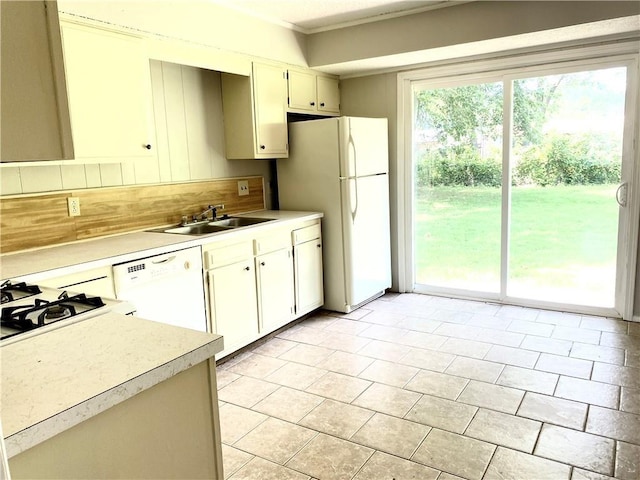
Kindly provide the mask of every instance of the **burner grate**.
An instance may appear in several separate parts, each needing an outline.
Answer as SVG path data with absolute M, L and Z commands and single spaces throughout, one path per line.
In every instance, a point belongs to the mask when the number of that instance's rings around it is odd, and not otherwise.
M 42 293 L 41 289 L 36 285 L 30 285 L 25 282 L 19 282 L 13 285 L 9 279 L 0 285 L 0 301 L 2 304 L 17 300 Z

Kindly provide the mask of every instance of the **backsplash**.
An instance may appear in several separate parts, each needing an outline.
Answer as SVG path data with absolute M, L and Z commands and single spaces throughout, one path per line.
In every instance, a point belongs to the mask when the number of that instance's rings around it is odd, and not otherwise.
M 153 227 L 179 223 L 182 215 L 200 214 L 209 204 L 224 204 L 225 208 L 221 213 L 233 214 L 265 209 L 264 178 L 255 176 L 170 184 L 129 186 L 75 190 L 45 194 L 0 198 L 0 253 L 5 253 L 99 237 L 114 234 L 141 230 Z M 67 197 L 79 197 L 81 216 L 75 217 L 68 216 Z M 249 195 L 238 196 L 238 180 L 247 180 L 249 184 Z

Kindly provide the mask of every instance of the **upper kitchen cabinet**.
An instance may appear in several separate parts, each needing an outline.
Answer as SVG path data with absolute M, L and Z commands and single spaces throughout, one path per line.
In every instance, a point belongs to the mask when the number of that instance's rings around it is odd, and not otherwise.
M 296 113 L 314 114 L 321 115 L 338 115 L 340 106 L 339 81 L 337 77 L 329 76 L 308 70 L 289 69 L 287 73 L 288 83 L 288 111 Z
M 73 158 L 73 148 L 65 82 L 62 47 L 56 1 L 29 1 L 0 1 L 1 35 L 0 41 L 2 65 L 0 83 L 0 117 L 1 133 L 0 161 L 6 162 L 19 161 L 61 160 Z
M 280 66 L 269 64 L 253 63 L 251 77 L 229 74 L 222 74 L 222 93 L 226 155 L 227 159 L 268 159 L 288 157 L 288 140 L 286 110 L 287 96 L 286 70 Z
M 109 162 L 153 156 L 149 127 L 151 98 L 149 63 L 145 54 L 143 40 L 138 37 L 97 27 L 84 25 L 69 21 L 62 21 L 61 26 L 71 126 L 76 159 L 92 162 Z

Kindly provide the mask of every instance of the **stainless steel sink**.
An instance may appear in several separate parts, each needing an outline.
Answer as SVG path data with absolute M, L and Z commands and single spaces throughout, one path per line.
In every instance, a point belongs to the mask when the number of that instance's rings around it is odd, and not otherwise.
M 210 225 L 223 226 L 229 228 L 233 228 L 253 225 L 265 222 L 271 221 L 272 219 L 261 218 L 243 217 L 229 217 L 229 218 L 218 220 L 210 223 Z
M 270 221 L 274 219 L 263 218 L 243 217 L 231 217 L 211 222 L 206 221 L 166 228 L 148 230 L 152 232 L 167 233 L 187 235 L 203 235 L 232 230 L 236 228 L 245 227 Z

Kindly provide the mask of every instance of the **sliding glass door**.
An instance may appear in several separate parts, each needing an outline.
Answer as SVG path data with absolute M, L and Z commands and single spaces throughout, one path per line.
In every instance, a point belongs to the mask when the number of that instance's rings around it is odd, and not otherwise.
M 412 82 L 412 148 L 413 170 L 412 249 L 414 290 L 511 301 L 517 303 L 607 312 L 624 310 L 625 275 L 621 274 L 630 255 L 628 194 L 633 176 L 633 149 L 630 137 L 633 130 L 632 97 L 633 62 L 567 64 L 550 68 L 530 68 L 485 75 Z

